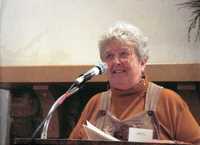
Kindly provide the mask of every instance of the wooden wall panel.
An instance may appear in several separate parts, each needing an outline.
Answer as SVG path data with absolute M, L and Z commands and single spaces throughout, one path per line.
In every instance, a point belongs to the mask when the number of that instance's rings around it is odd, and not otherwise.
M 0 83 L 36 83 L 40 82 L 42 83 L 63 82 L 70 82 L 74 80 L 78 76 L 82 73 L 86 72 L 86 71 L 93 66 L 89 65 L 76 65 L 72 66 L 69 65 L 65 66 L 6 66 L 0 67 Z M 184 82 L 188 81 L 193 82 L 199 82 L 200 80 L 200 64 L 149 64 L 146 69 L 146 73 L 148 77 L 149 80 L 154 81 L 179 82 Z M 105 75 L 101 75 L 101 76 L 96 77 L 90 81 L 97 82 L 102 82 L 106 81 L 106 79 Z

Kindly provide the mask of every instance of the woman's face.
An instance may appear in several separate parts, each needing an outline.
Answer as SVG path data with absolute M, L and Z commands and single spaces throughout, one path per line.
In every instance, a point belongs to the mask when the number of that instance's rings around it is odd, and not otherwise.
M 134 49 L 136 46 L 136 44 L 131 42 L 129 43 L 125 43 L 118 40 L 112 40 L 107 43 L 102 51 L 103 61 L 108 65 L 108 69 L 107 73 L 109 82 L 111 87 L 114 88 L 124 90 L 125 90 L 135 86 L 141 79 L 142 73 L 144 71 L 145 65 L 146 63 L 140 61 L 134 51 Z

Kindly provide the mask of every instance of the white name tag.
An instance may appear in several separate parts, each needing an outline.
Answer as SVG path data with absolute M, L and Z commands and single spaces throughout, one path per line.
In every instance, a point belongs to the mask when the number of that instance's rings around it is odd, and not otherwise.
M 152 129 L 148 129 L 134 128 L 129 128 L 129 130 L 128 141 L 139 142 L 151 141 L 153 138 L 153 131 Z

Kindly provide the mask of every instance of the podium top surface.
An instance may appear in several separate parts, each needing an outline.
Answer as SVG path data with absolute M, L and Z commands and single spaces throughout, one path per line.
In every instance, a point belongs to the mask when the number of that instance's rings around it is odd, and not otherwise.
M 169 142 L 137 142 L 119 141 L 106 141 L 88 140 L 77 140 L 59 139 L 39 139 L 21 138 L 17 138 L 13 140 L 13 145 L 176 145 L 190 145 L 192 144 L 176 141 L 173 142 L 175 143 Z

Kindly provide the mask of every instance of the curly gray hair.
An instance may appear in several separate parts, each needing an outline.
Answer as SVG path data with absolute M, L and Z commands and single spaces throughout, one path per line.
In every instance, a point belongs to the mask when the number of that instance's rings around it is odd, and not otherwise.
M 99 42 L 99 46 L 100 56 L 103 61 L 103 50 L 107 43 L 113 40 L 113 39 L 126 42 L 132 42 L 136 43 L 137 47 L 135 49 L 134 47 L 134 52 L 135 52 L 139 59 L 140 60 L 147 60 L 148 58 L 148 51 L 146 48 L 148 38 L 145 36 L 143 34 L 140 29 L 135 26 L 132 25 L 124 22 L 118 22 L 113 26 L 104 34 L 103 35 Z

